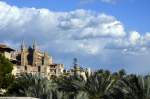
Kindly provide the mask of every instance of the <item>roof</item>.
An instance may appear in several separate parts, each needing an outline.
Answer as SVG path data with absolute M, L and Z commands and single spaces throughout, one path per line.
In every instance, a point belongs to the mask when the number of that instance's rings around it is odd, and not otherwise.
M 11 48 L 6 45 L 2 44 L 0 44 L 0 51 L 15 51 L 15 50 Z

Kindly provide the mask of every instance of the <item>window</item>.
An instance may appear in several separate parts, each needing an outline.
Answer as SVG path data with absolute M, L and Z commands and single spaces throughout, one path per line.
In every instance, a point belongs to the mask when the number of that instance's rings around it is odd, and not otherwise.
M 41 67 L 39 65 L 38 67 L 38 72 L 42 71 L 41 70 Z
M 25 71 L 27 71 L 27 66 L 25 66 Z

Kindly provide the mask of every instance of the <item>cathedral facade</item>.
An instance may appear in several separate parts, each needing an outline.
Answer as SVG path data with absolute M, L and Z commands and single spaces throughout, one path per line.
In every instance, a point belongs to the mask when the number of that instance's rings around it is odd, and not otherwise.
M 48 78 L 49 79 L 56 76 L 57 77 L 64 74 L 65 74 L 69 75 L 67 76 L 74 75 L 78 76 L 76 75 L 83 76 L 86 80 L 86 75 L 90 76 L 91 72 L 90 68 L 85 68 L 85 69 L 81 67 L 78 63 L 76 57 L 74 60 L 73 64 L 73 68 L 68 70 L 64 70 L 64 66 L 63 64 L 59 64 L 53 63 L 53 61 L 52 56 L 49 55 L 45 52 L 40 51 L 37 46 L 35 41 L 34 41 L 32 46 L 26 47 L 24 41 L 21 44 L 20 49 L 19 51 L 15 51 L 15 49 L 13 49 L 5 45 L 1 44 L 0 45 L 0 54 L 4 55 L 4 56 L 14 64 L 12 74 L 16 76 L 16 77 L 23 73 L 39 74 L 43 76 Z
M 32 47 L 29 46 L 27 49 L 24 42 L 24 40 L 21 45 L 20 51 L 16 51 L 11 55 L 17 60 L 14 63 L 14 65 L 13 74 L 16 75 L 16 76 L 22 74 L 20 73 L 25 73 L 40 74 L 46 77 L 50 78 L 52 76 L 58 76 L 63 74 L 64 68 L 63 64 L 59 64 L 53 63 L 52 56 L 50 56 L 45 52 L 40 51 L 37 47 L 36 43 L 34 40 Z

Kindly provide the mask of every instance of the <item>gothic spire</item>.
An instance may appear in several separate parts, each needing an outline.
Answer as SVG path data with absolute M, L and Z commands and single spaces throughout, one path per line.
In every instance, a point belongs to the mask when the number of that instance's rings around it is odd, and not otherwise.
M 21 50 L 24 50 L 25 48 L 25 44 L 23 39 L 21 45 Z
M 77 63 L 78 59 L 77 61 L 77 58 L 74 58 L 73 61 L 74 68 L 76 68 L 78 64 Z
M 36 49 L 37 47 L 35 39 L 33 42 L 33 49 Z

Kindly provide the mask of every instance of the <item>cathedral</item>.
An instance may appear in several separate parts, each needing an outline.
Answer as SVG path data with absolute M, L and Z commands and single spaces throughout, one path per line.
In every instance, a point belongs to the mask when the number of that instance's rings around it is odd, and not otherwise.
M 14 75 L 20 75 L 20 73 L 28 73 L 37 74 L 37 73 L 49 78 L 53 76 L 58 76 L 63 74 L 64 67 L 63 64 L 57 64 L 53 63 L 52 58 L 52 56 L 50 56 L 45 52 L 40 51 L 37 47 L 36 43 L 34 40 L 32 47 L 30 45 L 27 49 L 24 42 L 23 40 L 21 46 L 20 51 L 15 51 L 12 55 L 13 59 L 17 59 L 12 63 L 14 63 L 14 67 L 13 72 Z
M 73 64 L 73 68 L 69 70 L 64 70 L 64 66 L 63 64 L 59 64 L 53 63 L 53 61 L 52 56 L 48 55 L 48 53 L 40 51 L 37 46 L 36 42 L 34 41 L 32 45 L 33 46 L 26 47 L 26 46 L 23 40 L 22 42 L 19 51 L 15 51 L 15 50 L 5 45 L 1 44 L 0 45 L 0 54 L 2 54 L 3 55 L 13 63 L 13 69 L 12 74 L 16 76 L 16 77 L 23 73 L 39 74 L 41 75 L 48 78 L 49 80 L 52 77 L 57 77 L 64 74 L 64 73 L 68 75 L 76 75 L 83 76 L 86 80 L 86 74 L 90 75 L 91 73 L 91 72 L 90 68 L 83 68 L 77 63 L 77 59 L 75 57 Z

